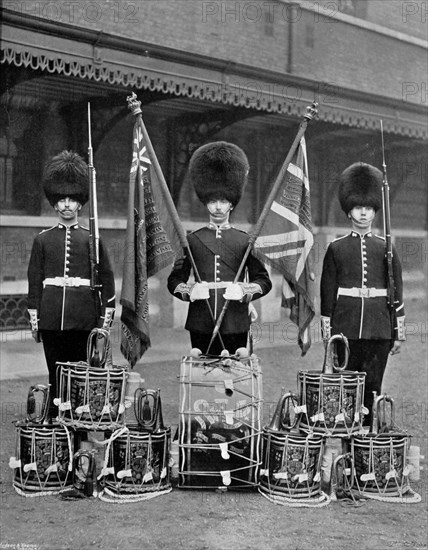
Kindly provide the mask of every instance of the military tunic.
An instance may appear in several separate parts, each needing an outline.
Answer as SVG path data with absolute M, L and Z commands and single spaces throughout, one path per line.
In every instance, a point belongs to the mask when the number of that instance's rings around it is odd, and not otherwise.
M 90 271 L 89 248 L 89 230 L 77 224 L 69 227 L 60 223 L 55 226 L 40 233 L 34 240 L 28 270 L 28 281 L 29 285 L 28 302 L 29 309 L 37 309 L 39 318 L 39 329 L 60 331 L 71 330 L 91 330 L 98 325 L 99 319 L 106 307 L 115 307 L 115 298 L 114 277 L 109 260 L 100 241 L 100 256 L 99 273 L 101 309 L 98 308 L 95 293 L 89 288 Z M 81 286 L 77 278 L 83 279 Z M 48 285 L 45 280 L 52 280 Z
M 347 235 L 334 240 L 328 247 L 324 260 L 321 281 L 321 317 L 324 327 L 331 327 L 332 335 L 343 333 L 349 340 L 350 355 L 347 370 L 366 372 L 365 385 L 364 404 L 367 409 L 365 424 L 370 426 L 371 422 L 374 390 L 379 396 L 382 390 L 382 382 L 389 354 L 394 340 L 405 340 L 402 273 L 400 262 L 395 249 L 393 249 L 393 270 L 395 289 L 395 300 L 392 316 L 387 300 L 387 274 L 385 240 L 371 232 L 361 235 L 357 232 L 353 231 Z M 338 349 L 339 361 L 343 362 L 343 349 Z
M 226 290 L 226 286 L 234 281 L 235 277 L 248 246 L 249 236 L 246 232 L 239 230 L 228 225 L 224 227 L 211 224 L 188 235 L 189 246 L 201 280 L 210 284 L 209 301 L 215 320 L 220 315 L 225 301 L 223 296 Z M 248 303 L 231 300 L 229 304 L 220 329 L 221 334 L 246 333 L 250 328 L 249 308 Z M 246 280 L 250 283 L 257 283 L 262 290 L 252 295 L 252 300 L 257 299 L 267 294 L 270 290 L 272 285 L 267 271 L 262 263 L 250 253 L 239 279 L 240 283 Z M 191 332 L 197 333 L 212 334 L 214 327 L 214 323 L 205 300 L 197 300 L 190 303 L 185 328 Z M 168 279 L 168 289 L 177 298 L 188 301 L 188 297 L 179 291 L 179 284 L 188 282 L 191 272 L 191 265 L 190 260 L 186 257 L 177 261 Z
M 101 286 L 98 297 L 90 287 L 89 230 L 76 223 L 70 226 L 59 224 L 41 232 L 34 240 L 28 270 L 28 310 L 37 310 L 38 328 L 41 334 L 49 373 L 52 398 L 56 396 L 56 363 L 68 361 L 86 361 L 86 349 L 87 339 L 91 330 L 102 324 L 100 319 L 103 315 L 106 307 L 115 308 L 115 290 L 114 277 L 108 257 L 101 241 L 99 247 L 99 282 Z
M 386 295 L 386 286 L 387 278 L 384 239 L 370 232 L 362 236 L 353 230 L 350 234 L 335 240 L 329 245 L 324 259 L 321 283 L 321 315 L 331 319 L 332 334 L 343 334 L 349 339 L 400 339 L 393 332 L 391 317 Z M 395 298 L 394 309 L 396 317 L 404 317 L 402 274 L 400 262 L 395 249 L 393 249 L 393 269 L 395 288 Z

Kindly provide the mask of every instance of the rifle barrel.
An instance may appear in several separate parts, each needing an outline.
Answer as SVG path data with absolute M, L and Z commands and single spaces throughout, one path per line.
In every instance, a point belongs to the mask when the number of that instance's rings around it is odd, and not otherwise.
M 91 275 L 91 288 L 96 289 L 98 286 L 98 273 L 97 273 L 99 262 L 99 233 L 98 218 L 97 203 L 96 180 L 96 173 L 93 161 L 93 153 L 91 133 L 91 115 L 90 104 L 88 101 L 88 168 L 89 190 L 89 243 L 90 253 Z
M 384 218 L 384 231 L 386 254 L 387 282 L 386 280 L 387 290 L 387 298 L 391 313 L 391 318 L 393 313 L 395 296 L 395 287 L 393 269 L 393 254 L 392 243 L 391 226 L 390 209 L 389 186 L 387 178 L 387 172 L 385 158 L 384 138 L 383 131 L 383 123 L 381 119 L 380 123 L 381 129 L 383 168 L 383 181 L 382 194 Z M 393 319 L 392 322 L 392 327 L 393 326 Z

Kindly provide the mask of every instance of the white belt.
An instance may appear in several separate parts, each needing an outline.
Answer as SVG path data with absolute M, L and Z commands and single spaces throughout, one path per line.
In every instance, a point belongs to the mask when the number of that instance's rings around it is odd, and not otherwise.
M 338 295 L 355 297 L 362 298 L 387 297 L 387 289 L 367 288 L 358 288 L 360 287 L 347 288 L 339 287 L 338 291 Z
M 88 279 L 77 277 L 56 277 L 52 278 L 46 278 L 43 282 L 44 287 L 48 285 L 50 286 L 65 287 L 71 287 L 90 286 L 90 279 Z
M 221 289 L 226 288 L 234 283 L 232 282 L 206 282 L 208 283 L 204 283 L 204 285 L 206 284 L 209 290 L 210 289 Z

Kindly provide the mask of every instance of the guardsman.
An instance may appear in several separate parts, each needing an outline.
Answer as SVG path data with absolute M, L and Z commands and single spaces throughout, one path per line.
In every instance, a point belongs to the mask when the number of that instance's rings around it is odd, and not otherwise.
M 53 418 L 57 411 L 52 402 L 57 395 L 56 362 L 74 362 L 87 360 L 87 343 L 90 332 L 96 327 L 110 328 L 115 308 L 115 289 L 113 272 L 105 248 L 100 240 L 99 282 L 101 286 L 99 290 L 91 290 L 90 284 L 89 230 L 78 223 L 78 212 L 89 199 L 88 166 L 79 155 L 71 151 L 63 151 L 48 162 L 45 167 L 43 186 L 47 199 L 55 210 L 59 219 L 58 224 L 39 233 L 34 240 L 28 270 L 28 308 L 33 336 L 37 343 L 42 340 L 49 374 L 51 400 L 49 417 Z
M 220 332 L 225 348 L 232 354 L 239 348 L 247 346 L 250 324 L 249 303 L 267 294 L 271 288 L 271 282 L 267 271 L 262 263 L 250 253 L 238 282 L 233 282 L 247 248 L 249 236 L 246 232 L 234 228 L 229 221 L 229 216 L 240 200 L 248 175 L 249 165 L 245 153 L 236 145 L 225 142 L 214 142 L 205 145 L 196 150 L 191 159 L 189 167 L 190 177 L 199 200 L 206 206 L 209 217 L 209 224 L 188 235 L 189 246 L 201 280 L 193 285 L 188 283 L 191 272 L 191 263 L 187 257 L 176 262 L 168 279 L 168 289 L 176 297 L 184 301 L 190 301 L 187 319 L 185 327 L 190 333 L 192 347 L 200 349 L 203 353 L 207 352 L 215 325 L 214 321 L 218 318 L 226 299 L 230 302 L 220 328 Z M 210 354 L 219 355 L 223 348 L 217 336 L 209 350 Z
M 369 411 L 364 423 L 370 426 L 373 398 L 373 392 L 381 393 L 382 382 L 389 354 L 400 353 L 401 341 L 405 340 L 405 321 L 401 265 L 395 248 L 393 248 L 393 270 L 395 289 L 395 301 L 392 314 L 387 302 L 387 279 L 385 239 L 371 232 L 376 213 L 382 207 L 382 172 L 376 168 L 364 163 L 355 163 L 346 169 L 341 176 L 339 190 L 339 201 L 352 226 L 351 232 L 334 240 L 328 247 L 324 258 L 321 282 L 321 325 L 323 338 L 325 342 L 333 335 L 342 333 L 349 339 L 350 355 L 347 370 L 366 372 L 364 405 Z

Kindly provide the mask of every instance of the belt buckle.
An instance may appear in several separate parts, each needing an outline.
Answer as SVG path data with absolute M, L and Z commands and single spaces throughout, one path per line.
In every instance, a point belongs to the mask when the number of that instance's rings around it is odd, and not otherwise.
M 360 288 L 359 291 L 360 297 L 363 298 L 370 298 L 370 288 Z
M 68 287 L 79 287 L 80 285 L 80 277 L 64 277 L 64 285 Z

